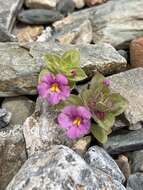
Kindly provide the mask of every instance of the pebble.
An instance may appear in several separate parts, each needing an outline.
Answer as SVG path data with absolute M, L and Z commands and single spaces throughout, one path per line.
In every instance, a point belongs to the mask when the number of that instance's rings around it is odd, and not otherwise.
M 9 123 L 11 119 L 11 113 L 5 109 L 1 109 L 0 107 L 0 129 L 5 128 L 7 126 L 8 126 Z
M 56 6 L 57 0 L 25 0 L 25 5 L 29 8 L 33 8 L 40 9 L 38 8 L 49 9 L 54 9 Z
M 73 12 L 75 8 L 75 4 L 73 0 L 62 0 L 58 1 L 58 2 L 56 6 L 56 9 L 60 12 L 66 16 L 69 14 L 67 13 L 72 13 Z
M 105 0 L 85 0 L 86 5 L 90 7 L 93 6 L 102 4 L 107 1 Z
M 143 190 L 143 173 L 137 173 L 130 175 L 129 179 L 128 177 L 127 185 L 128 189 L 129 187 L 133 190 Z
M 22 96 L 18 96 L 20 97 L 13 97 L 5 98 L 5 99 L 2 103 L 2 108 L 6 109 L 9 113 L 10 112 L 12 116 L 11 117 L 10 123 L 13 125 L 23 124 L 23 123 L 27 117 L 31 115 L 34 111 L 35 105 L 35 103 L 26 97 Z
M 41 35 L 39 37 L 38 35 L 37 42 L 47 42 L 51 39 L 53 30 L 52 29 L 52 28 L 48 26 L 49 27 L 46 27 L 45 31 L 44 29 Z
M 25 10 L 19 13 L 17 19 L 18 17 L 18 20 L 24 23 L 33 25 L 37 24 L 41 25 L 42 24 L 50 24 L 58 20 L 61 20 L 63 17 L 64 16 L 57 11 L 53 10 L 37 9 L 28 9 L 30 10 Z
M 85 5 L 85 0 L 73 0 L 77 9 L 80 9 L 84 7 Z

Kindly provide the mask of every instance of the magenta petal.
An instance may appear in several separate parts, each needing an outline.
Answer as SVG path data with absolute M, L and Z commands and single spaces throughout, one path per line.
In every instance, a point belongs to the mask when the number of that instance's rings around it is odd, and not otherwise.
M 72 127 L 67 131 L 66 135 L 70 138 L 73 139 L 77 138 L 81 136 L 79 129 L 78 131 L 76 127 Z
M 73 105 L 68 105 L 70 106 L 66 106 L 63 110 L 62 112 L 71 117 L 76 116 L 77 116 L 77 106 Z
M 91 118 L 91 114 L 88 110 L 88 109 L 82 106 L 79 106 L 77 109 L 80 117 L 81 116 L 83 118 L 90 119 Z
M 88 134 L 90 130 L 91 126 L 91 125 L 90 121 L 86 121 L 86 123 L 82 124 L 78 127 L 82 134 L 83 135 Z
M 45 75 L 44 75 L 41 80 L 43 82 L 50 84 L 55 82 L 55 78 L 53 74 L 49 73 Z
M 46 83 L 40 83 L 37 88 L 38 92 L 41 97 L 46 98 L 48 94 L 48 90 L 47 85 Z
M 61 99 L 64 100 L 70 96 L 70 88 L 67 86 L 63 86 L 60 88 L 61 92 L 60 90 Z
M 49 93 L 47 97 L 47 99 L 49 103 L 49 104 L 54 105 L 58 104 L 60 102 L 60 98 L 59 93 Z
M 56 80 L 59 84 L 64 85 L 68 85 L 68 81 L 66 77 L 62 74 L 57 74 L 56 76 Z
M 72 120 L 70 120 L 70 119 L 66 114 L 60 113 L 62 114 L 59 114 L 58 118 L 58 122 L 61 128 L 69 128 L 72 124 Z

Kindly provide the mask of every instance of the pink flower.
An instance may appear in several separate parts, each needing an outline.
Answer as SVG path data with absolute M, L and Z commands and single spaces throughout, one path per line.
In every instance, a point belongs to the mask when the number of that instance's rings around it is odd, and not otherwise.
M 91 116 L 91 114 L 86 107 L 82 106 L 68 105 L 70 106 L 66 106 L 63 110 L 62 113 L 59 114 L 58 118 L 58 122 L 61 128 L 63 128 L 67 129 L 67 131 L 66 133 L 69 138 L 73 139 L 81 137 L 90 132 L 91 124 L 91 120 L 90 122 Z
M 104 81 L 103 79 L 103 84 L 108 87 L 110 84 L 110 80 L 106 79 Z
M 49 74 L 44 75 L 41 80 L 40 84 L 38 86 L 38 92 L 41 97 L 46 98 L 49 104 L 54 105 L 58 104 L 61 101 L 67 99 L 70 95 L 70 87 L 69 87 L 67 78 L 63 75 L 61 74 L 57 74 L 55 77 L 53 74 L 49 73 Z

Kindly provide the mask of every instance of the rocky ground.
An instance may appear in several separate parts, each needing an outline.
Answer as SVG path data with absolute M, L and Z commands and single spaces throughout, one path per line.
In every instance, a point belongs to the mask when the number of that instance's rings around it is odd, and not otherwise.
M 142 9 L 143 5 L 143 0 L 46 0 L 0 0 L 0 190 L 127 190 L 143 190 L 143 100 L 143 13 Z M 117 118 L 113 127 L 113 131 L 109 138 L 107 143 L 103 145 L 99 144 L 90 134 L 77 140 L 70 140 L 64 135 L 64 131 L 58 126 L 55 120 L 57 112 L 49 108 L 47 102 L 41 98 L 37 96 L 36 88 L 38 79 L 38 75 L 43 64 L 42 56 L 47 52 L 52 52 L 61 53 L 71 48 L 79 49 L 81 56 L 81 65 L 90 79 L 98 70 L 111 80 L 111 88 L 125 97 L 128 101 L 129 105 L 125 112 Z M 87 80 L 78 85 L 78 92 L 87 85 Z

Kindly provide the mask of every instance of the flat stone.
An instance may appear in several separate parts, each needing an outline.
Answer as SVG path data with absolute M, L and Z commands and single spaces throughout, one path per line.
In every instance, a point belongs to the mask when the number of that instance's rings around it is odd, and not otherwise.
M 17 19 L 23 23 L 34 25 L 37 24 L 35 25 L 40 24 L 38 25 L 46 24 L 50 24 L 58 20 L 61 20 L 63 17 L 63 15 L 59 12 L 55 10 L 51 10 L 39 9 L 30 9 L 28 10 L 24 10 L 19 13 Z
M 57 0 L 25 0 L 25 5 L 29 8 L 37 8 L 35 9 L 39 8 L 50 9 L 54 9 L 56 6 Z
M 111 0 L 98 6 L 95 6 L 91 8 L 76 12 L 70 15 L 62 21 L 62 26 L 63 28 L 76 24 L 74 23 L 80 24 L 81 19 L 88 19 L 91 21 L 93 29 L 93 42 L 95 43 L 100 42 L 104 42 L 112 44 L 113 46 L 117 48 L 122 49 L 128 48 L 129 43 L 134 39 L 138 37 L 142 37 L 143 35 L 143 28 L 142 13 L 143 1 L 141 0 L 133 1 L 135 0 L 126 1 L 122 0 L 114 1 L 116 0 Z M 124 8 L 127 7 L 127 9 Z
M 21 47 L 16 43 L 0 43 L 0 96 L 3 97 L 13 96 L 20 95 L 37 94 L 36 89 L 38 78 L 41 68 L 43 64 L 43 60 L 42 58 L 44 54 L 48 52 L 61 54 L 68 49 L 75 48 L 79 50 L 81 54 L 81 66 L 86 72 L 90 76 L 94 74 L 97 70 L 105 74 L 109 74 L 123 70 L 124 70 L 127 64 L 126 60 L 109 44 L 100 43 L 95 45 L 88 44 L 90 45 L 59 45 L 49 41 L 50 42 L 40 43 L 37 42 L 30 45 L 26 44 Z
M 26 119 L 28 117 L 34 112 L 35 104 L 35 103 L 26 97 L 22 96 L 18 96 L 20 97 L 13 97 L 5 98 L 3 102 L 2 103 L 2 108 L 4 108 L 11 113 L 11 117 L 10 124 L 15 125 L 21 124 L 21 126 Z
M 143 133 L 143 128 L 140 129 L 135 131 L 121 130 L 117 134 L 117 130 L 115 134 L 111 134 L 111 137 L 110 135 L 106 144 L 104 144 L 104 148 L 111 154 L 118 154 L 126 152 L 131 151 L 139 150 L 143 148 L 143 137 L 142 139 Z
M 93 190 L 99 190 L 103 189 L 108 188 L 108 190 L 125 190 L 124 186 L 122 186 L 119 182 L 114 180 L 98 169 L 94 172 L 88 164 L 77 154 L 73 151 L 67 147 L 63 146 L 55 146 L 48 152 L 39 153 L 38 155 L 30 157 L 25 163 L 18 173 L 13 179 L 6 189 L 7 190 L 17 190 L 21 189 L 22 190 L 26 189 L 27 190 L 35 189 L 48 190 L 46 189 L 53 190 L 69 190 L 67 189 L 73 190 L 77 189 L 78 190 L 88 189 Z
M 28 42 L 32 42 L 37 40 L 38 39 L 38 35 L 39 37 L 42 33 L 44 29 L 44 27 L 42 26 L 26 26 L 20 29 L 19 30 L 17 34 L 17 38 L 20 43 Z
M 130 125 L 134 125 L 138 123 L 143 121 L 143 95 L 142 97 L 143 91 L 143 70 L 142 68 L 138 68 L 136 69 L 128 70 L 128 71 L 113 75 L 107 78 L 111 81 L 111 89 L 114 91 L 119 93 L 128 100 L 129 104 L 128 108 L 126 109 L 124 113 L 127 120 L 129 121 Z M 138 126 L 136 126 L 137 128 L 138 130 Z
M 134 173 L 136 174 L 132 174 L 129 178 L 127 182 L 127 187 L 129 187 L 133 190 L 142 190 L 143 188 L 143 173 Z
M 26 160 L 26 153 L 24 139 L 22 132 L 21 126 L 8 126 L 7 128 L 0 130 L 0 188 L 1 190 L 5 190 L 5 189 L 8 184 L 16 174 Z
M 75 4 L 73 0 L 59 0 L 56 5 L 56 10 L 57 10 L 63 14 L 63 15 L 67 16 L 69 14 L 67 13 L 72 13 L 74 10 L 76 5 Z
M 98 169 L 102 171 L 103 171 L 109 175 L 114 179 L 120 182 L 120 183 L 124 183 L 125 182 L 125 178 L 123 174 L 116 163 L 108 153 L 102 148 L 98 146 L 94 146 L 90 148 L 89 149 L 85 155 L 85 157 L 84 157 L 86 161 L 91 167 L 95 172 Z
M 136 151 L 131 153 L 130 156 L 131 165 L 132 173 L 141 172 L 143 172 L 143 150 L 139 150 L 141 151 Z
M 136 39 L 131 42 L 130 47 L 130 58 L 131 66 L 134 67 L 143 67 L 143 37 Z
M 85 20 L 81 21 L 80 26 L 79 24 L 77 25 L 75 24 L 74 26 L 72 25 L 67 28 L 64 28 L 64 30 L 61 30 L 61 32 L 58 31 L 54 33 L 53 38 L 61 44 L 90 44 L 92 41 L 93 36 L 92 29 L 92 25 L 90 21 L 91 20 Z

